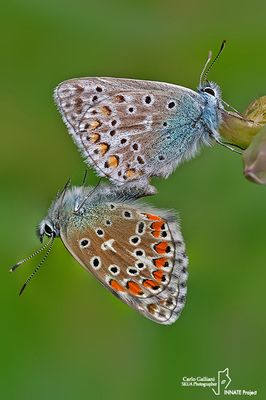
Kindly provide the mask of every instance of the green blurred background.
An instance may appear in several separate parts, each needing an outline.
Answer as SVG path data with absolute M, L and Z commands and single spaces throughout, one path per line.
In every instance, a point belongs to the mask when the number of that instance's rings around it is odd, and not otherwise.
M 53 103 L 52 90 L 61 81 L 71 77 L 90 76 L 127 77 L 172 82 L 195 89 L 209 49 L 218 50 L 222 39 L 228 39 L 227 48 L 209 76 L 221 85 L 224 99 L 242 111 L 253 98 L 266 94 L 265 81 L 266 61 L 265 22 L 266 4 L 262 1 L 162 1 L 137 0 L 133 1 L 56 1 L 10 0 L 1 6 L 0 28 L 1 46 L 1 169 L 1 266 L 0 399 L 129 399 L 214 399 L 211 389 L 181 388 L 182 376 L 217 376 L 217 371 L 229 367 L 232 381 L 230 388 L 258 389 L 257 399 L 266 399 L 265 368 L 265 207 L 266 189 L 248 182 L 242 176 L 241 157 L 221 147 L 205 148 L 199 157 L 179 168 L 167 181 L 155 180 L 160 194 L 146 201 L 159 207 L 176 209 L 180 213 L 190 261 L 187 304 L 180 319 L 170 327 L 157 325 L 141 316 L 115 298 L 79 266 L 58 239 L 48 260 L 22 297 L 18 297 L 19 288 L 37 264 L 37 259 L 24 265 L 17 273 L 9 275 L 9 266 L 39 247 L 34 228 L 44 214 L 58 190 L 70 176 L 77 185 L 81 182 L 84 165 Z M 94 185 L 99 179 L 90 171 L 89 182 Z

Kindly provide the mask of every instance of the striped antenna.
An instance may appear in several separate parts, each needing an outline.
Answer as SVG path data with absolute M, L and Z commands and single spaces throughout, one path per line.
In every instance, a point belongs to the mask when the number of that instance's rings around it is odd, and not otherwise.
M 10 268 L 10 272 L 14 272 L 20 265 L 29 260 L 41 252 L 50 244 L 51 240 L 49 240 L 46 244 L 29 256 L 20 261 Z
M 200 77 L 200 85 L 201 87 L 204 81 L 205 83 L 208 74 L 213 66 L 216 62 L 220 56 L 225 46 L 226 40 L 223 40 L 219 51 L 218 53 L 211 63 L 207 69 L 207 67 L 212 57 L 212 52 L 210 51 L 208 55 L 208 57 L 201 74 Z
M 33 272 L 28 278 L 23 285 L 19 293 L 19 295 L 21 295 L 25 289 L 26 287 L 37 272 L 47 258 L 51 251 L 54 239 L 53 235 L 48 243 L 50 243 L 50 245 L 46 253 L 41 261 L 37 267 Z
M 59 221 L 60 217 L 60 210 L 65 196 L 66 192 L 69 187 L 71 183 L 71 179 L 69 178 L 64 186 L 63 190 L 62 190 L 60 195 L 58 199 L 58 201 L 61 197 L 60 206 L 58 208 L 57 217 Z
M 208 65 L 212 57 L 212 51 L 209 51 L 207 59 L 202 70 L 200 77 L 200 82 L 199 84 L 201 88 L 203 81 L 203 76 Z

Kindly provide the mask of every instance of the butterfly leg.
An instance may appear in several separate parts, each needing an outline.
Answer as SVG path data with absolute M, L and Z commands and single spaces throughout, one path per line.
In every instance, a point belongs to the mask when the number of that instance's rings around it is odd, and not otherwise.
M 239 151 L 233 147 L 231 147 L 235 145 L 233 144 L 231 145 L 230 143 L 222 142 L 220 134 L 216 130 L 212 130 L 210 133 L 210 137 L 214 139 L 216 142 L 217 143 L 224 147 L 225 147 L 230 150 L 238 154 L 242 155 L 242 152 Z M 237 145 L 236 147 L 238 147 Z

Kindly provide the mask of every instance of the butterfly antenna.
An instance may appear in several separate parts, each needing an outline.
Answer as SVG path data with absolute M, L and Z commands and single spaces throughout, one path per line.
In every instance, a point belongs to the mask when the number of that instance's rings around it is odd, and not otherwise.
M 207 61 L 202 72 L 200 79 L 200 84 L 201 86 L 203 82 L 206 81 L 207 76 L 212 68 L 213 66 L 216 62 L 220 56 L 225 46 L 226 40 L 223 40 L 222 44 L 221 45 L 220 49 L 218 53 L 211 63 L 207 69 L 207 66 L 210 60 L 210 53 Z
M 53 243 L 54 239 L 54 237 L 52 237 L 50 241 L 49 240 L 50 245 L 45 255 L 37 267 L 33 272 L 28 278 L 23 285 L 20 290 L 19 295 L 21 295 L 25 289 L 26 287 L 37 272 L 49 255 L 52 248 Z
M 29 256 L 20 261 L 10 268 L 10 272 L 14 272 L 20 265 L 31 259 L 35 256 L 41 252 L 50 244 L 50 239 L 48 242 L 39 249 Z
M 93 195 L 99 186 L 102 180 L 102 178 L 100 178 L 97 184 L 88 194 L 81 203 L 75 210 L 74 212 L 75 214 L 78 213 L 88 199 L 89 197 Z
M 61 197 L 60 206 L 58 208 L 58 221 L 60 216 L 60 211 L 65 195 L 67 190 L 70 185 L 71 181 L 71 178 L 69 178 L 65 184 L 63 190 L 62 190 L 60 195 L 59 198 Z
M 63 189 L 60 195 L 61 199 L 61 205 L 64 198 L 66 192 L 71 183 L 71 178 L 69 178 L 65 184 Z
M 87 179 L 88 171 L 86 168 L 83 178 L 81 187 L 82 185 L 84 187 L 86 183 Z
M 58 190 L 56 196 L 55 201 L 59 199 L 61 194 L 61 190 Z
M 200 81 L 199 85 L 201 88 L 203 81 L 203 76 L 208 65 L 212 57 L 212 51 L 209 51 L 207 59 L 201 73 L 200 77 Z

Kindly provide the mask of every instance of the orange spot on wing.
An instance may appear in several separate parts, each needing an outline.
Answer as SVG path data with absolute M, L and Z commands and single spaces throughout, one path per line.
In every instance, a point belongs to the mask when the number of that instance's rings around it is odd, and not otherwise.
M 161 282 L 162 278 L 164 274 L 162 270 L 157 270 L 153 272 L 153 275 L 156 280 L 156 281 Z
M 142 214 L 149 220 L 160 221 L 164 221 L 163 220 L 160 216 L 158 216 L 151 214 L 145 213 L 147 214 Z
M 104 107 L 100 107 L 100 113 L 105 116 L 109 116 L 111 113 L 111 109 L 107 106 L 102 106 Z
M 156 267 L 157 268 L 161 268 L 165 267 L 166 261 L 167 263 L 167 258 L 165 257 L 161 257 L 163 258 L 153 259 L 153 262 Z
M 151 233 L 153 237 L 158 238 L 160 237 L 160 231 L 158 230 L 159 231 L 155 231 L 151 232 Z
M 124 292 L 125 290 L 125 288 L 116 281 L 117 280 L 111 279 L 109 283 L 112 289 L 114 289 L 116 291 L 120 291 Z
M 108 167 L 111 168 L 115 168 L 117 167 L 119 163 L 119 159 L 118 156 L 113 155 L 109 157 L 107 163 Z
M 162 254 L 166 253 L 170 251 L 169 243 L 167 242 L 159 242 L 158 244 L 154 245 L 154 248 L 157 253 Z
M 146 288 L 152 289 L 156 289 L 160 288 L 158 286 L 158 282 L 155 281 L 150 279 L 147 279 L 143 281 L 143 286 L 147 287 Z
M 159 238 L 161 234 L 161 230 L 165 228 L 165 224 L 163 220 L 159 221 L 157 221 L 152 223 L 150 226 L 152 230 L 151 234 L 154 236 L 152 237 Z
M 88 139 L 94 143 L 97 143 L 100 139 L 100 134 L 96 133 L 94 133 L 90 135 L 86 138 Z
M 100 151 L 100 152 L 102 156 L 105 155 L 108 150 L 110 146 L 106 143 L 101 143 L 100 145 L 99 143 Z
M 94 129 L 100 126 L 101 125 L 100 121 L 96 120 L 92 121 L 90 124 L 90 128 L 93 129 Z
M 160 231 L 160 230 L 164 229 L 164 224 L 163 220 L 162 222 L 160 221 L 156 221 L 158 222 L 153 222 L 151 225 L 151 229 L 156 231 Z
M 136 177 L 140 174 L 134 169 L 128 169 L 125 173 L 125 175 L 129 178 Z
M 140 286 L 135 282 L 133 281 L 128 281 L 126 286 L 127 286 L 128 289 L 131 294 L 136 295 L 142 295 L 143 293 Z

